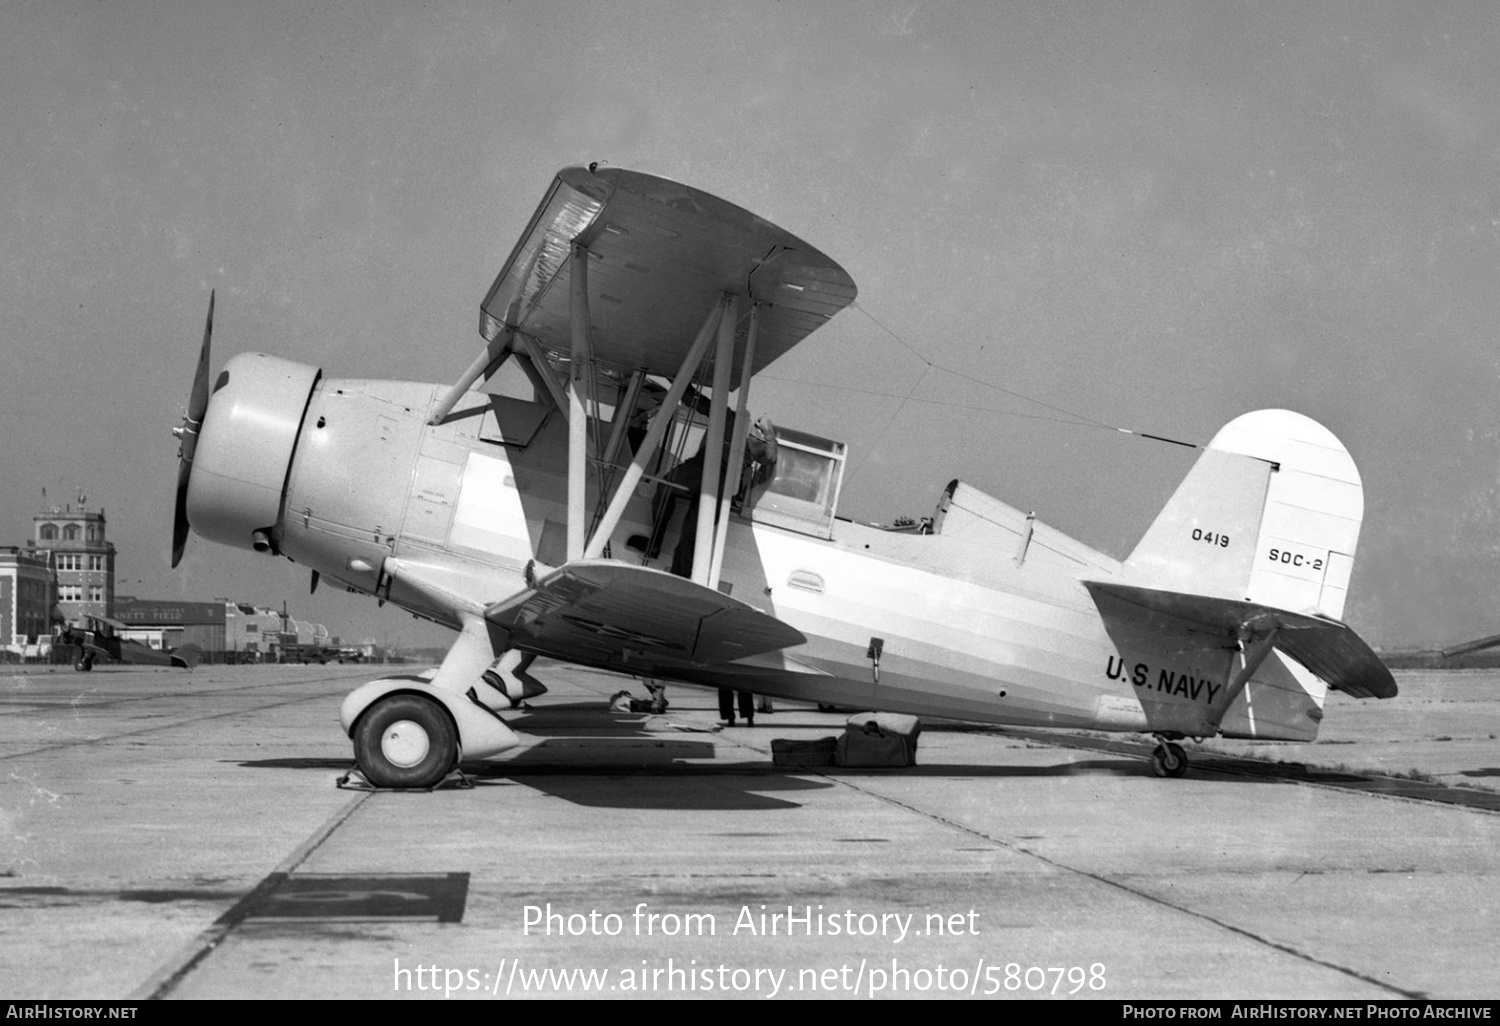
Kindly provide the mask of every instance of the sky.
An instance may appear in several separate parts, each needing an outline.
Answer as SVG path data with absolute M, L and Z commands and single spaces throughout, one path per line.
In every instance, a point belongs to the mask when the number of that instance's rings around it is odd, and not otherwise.
M 837 259 L 859 284 L 859 301 L 760 376 L 751 405 L 780 423 L 848 442 L 850 455 L 840 514 L 873 521 L 930 514 L 947 481 L 957 477 L 1120 559 L 1128 554 L 1196 456 L 1114 427 L 1203 444 L 1232 417 L 1257 408 L 1292 408 L 1327 425 L 1352 453 L 1364 480 L 1366 511 L 1346 619 L 1376 647 L 1433 646 L 1500 632 L 1500 338 L 1500 8 L 1489 2 L 1086 3 L 614 2 L 228 4 L 0 2 L 0 544 L 24 544 L 43 499 L 105 508 L 121 594 L 164 599 L 232 599 L 281 606 L 342 636 L 410 646 L 442 643 L 452 636 L 363 597 L 307 589 L 306 574 L 285 561 L 191 539 L 181 568 L 169 569 L 177 443 L 210 290 L 216 290 L 215 368 L 236 351 L 264 351 L 320 366 L 326 375 L 452 382 L 478 352 L 478 305 L 558 168 L 591 160 L 672 177 L 759 213 Z

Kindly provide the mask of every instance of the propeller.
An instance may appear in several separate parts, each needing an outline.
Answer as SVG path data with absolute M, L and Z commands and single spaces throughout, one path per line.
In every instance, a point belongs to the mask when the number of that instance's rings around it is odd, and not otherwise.
M 210 344 L 214 306 L 214 292 L 211 289 L 210 300 L 197 369 L 182 425 L 172 430 L 180 442 L 172 556 L 171 567 L 176 568 L 182 559 L 190 526 L 187 514 L 187 492 L 198 436 L 209 400 Z

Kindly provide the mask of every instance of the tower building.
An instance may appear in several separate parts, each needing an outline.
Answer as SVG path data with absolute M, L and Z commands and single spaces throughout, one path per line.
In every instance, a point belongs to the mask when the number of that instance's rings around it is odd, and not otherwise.
M 77 505 L 53 506 L 34 515 L 34 533 L 27 547 L 49 555 L 56 578 L 57 608 L 64 619 L 71 620 L 83 614 L 107 617 L 112 615 L 115 593 L 115 546 L 106 539 L 106 518 L 104 509 L 92 510 L 84 506 L 84 498 L 81 494 Z

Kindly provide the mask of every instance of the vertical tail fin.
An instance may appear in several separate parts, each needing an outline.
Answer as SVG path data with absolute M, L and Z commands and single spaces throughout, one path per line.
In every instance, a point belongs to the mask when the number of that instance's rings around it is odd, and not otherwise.
M 1298 612 L 1315 612 L 1334 619 L 1341 619 L 1363 514 L 1363 488 L 1352 458 L 1333 434 L 1313 420 L 1288 410 L 1264 410 L 1241 415 L 1218 432 L 1125 563 L 1129 580 L 1142 586 L 1252 602 Z

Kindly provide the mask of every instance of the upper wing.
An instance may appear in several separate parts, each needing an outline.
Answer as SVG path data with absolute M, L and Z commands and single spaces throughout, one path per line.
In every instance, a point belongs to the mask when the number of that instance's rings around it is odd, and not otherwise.
M 619 667 L 637 672 L 658 661 L 716 664 L 807 642 L 805 636 L 785 623 L 723 593 L 658 570 L 606 560 L 578 560 L 559 568 L 526 592 L 486 609 L 488 621 L 511 632 L 511 645 L 544 655 L 592 665 Z
M 1345 624 L 1321 617 L 1298 614 L 1249 602 L 1122 585 L 1110 582 L 1084 581 L 1103 617 L 1143 628 L 1236 637 L 1243 632 L 1262 637 L 1275 629 L 1275 645 L 1331 686 L 1355 697 L 1389 698 L 1397 695 L 1397 686 L 1388 668 L 1360 637 Z
M 593 356 L 604 370 L 672 376 L 719 295 L 726 291 L 762 302 L 753 373 L 770 363 L 854 300 L 857 287 L 839 265 L 800 239 L 732 203 L 667 179 L 623 169 L 573 166 L 560 171 L 481 306 L 480 333 L 491 342 L 509 327 L 536 338 L 544 348 L 565 357 L 569 353 L 572 242 L 587 246 Z M 737 388 L 748 312 L 741 309 L 730 389 Z

